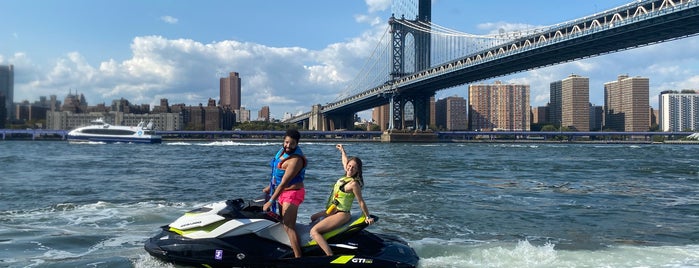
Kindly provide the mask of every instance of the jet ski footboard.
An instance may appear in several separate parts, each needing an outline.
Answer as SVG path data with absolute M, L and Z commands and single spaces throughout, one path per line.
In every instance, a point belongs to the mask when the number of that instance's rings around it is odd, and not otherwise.
M 254 201 L 245 202 L 241 197 L 240 199 L 227 200 L 225 208 L 220 210 L 217 214 L 223 217 L 233 219 L 240 219 L 244 218 L 251 219 L 265 219 L 277 222 L 281 221 L 280 217 L 276 213 L 270 212 L 265 213 L 262 209 L 262 203 Z

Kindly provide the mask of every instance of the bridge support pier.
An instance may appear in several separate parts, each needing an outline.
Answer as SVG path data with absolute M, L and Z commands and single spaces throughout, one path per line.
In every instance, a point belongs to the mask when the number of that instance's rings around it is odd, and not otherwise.
M 312 106 L 312 110 L 310 114 L 308 122 L 304 122 L 303 125 L 304 129 L 310 130 L 323 131 L 331 131 L 341 129 L 354 130 L 354 117 L 355 113 L 343 113 L 323 114 L 321 111 L 321 104 L 316 105 Z
M 306 129 L 311 130 L 318 130 L 322 131 L 326 130 L 325 127 L 325 118 L 323 114 L 321 112 L 321 108 L 322 108 L 320 104 L 317 104 L 312 106 L 308 124 Z
M 388 130 L 416 130 L 423 131 L 429 129 L 430 122 L 431 98 L 434 96 L 418 95 L 394 95 L 390 97 L 389 106 L 389 118 L 390 118 Z
M 326 115 L 327 126 L 329 126 L 329 129 L 324 129 L 327 131 L 331 131 L 343 129 L 346 130 L 354 130 L 354 113 L 349 114 L 340 114 Z
M 389 106 L 390 112 L 389 129 L 381 135 L 381 142 L 437 142 L 439 138 L 437 134 L 428 130 L 430 119 L 430 101 L 433 96 L 419 95 L 394 95 L 390 96 Z

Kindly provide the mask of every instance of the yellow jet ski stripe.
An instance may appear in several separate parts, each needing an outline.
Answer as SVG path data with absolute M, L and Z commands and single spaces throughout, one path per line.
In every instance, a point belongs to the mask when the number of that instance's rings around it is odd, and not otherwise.
M 331 262 L 331 264 L 345 264 L 350 261 L 350 260 L 354 258 L 354 255 L 342 255 L 340 256 Z
M 353 222 L 346 228 L 341 228 L 333 230 L 323 234 L 323 236 L 326 240 L 348 229 L 348 228 L 357 224 L 363 223 L 365 221 L 366 217 L 367 216 L 363 215 Z M 318 244 L 315 240 L 311 240 L 304 246 L 313 246 Z

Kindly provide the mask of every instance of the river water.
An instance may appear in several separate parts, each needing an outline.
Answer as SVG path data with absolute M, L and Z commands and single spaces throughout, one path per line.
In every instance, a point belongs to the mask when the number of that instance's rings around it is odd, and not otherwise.
M 348 154 L 363 158 L 366 185 L 363 192 L 371 213 L 380 216 L 379 222 L 367 228 L 371 232 L 397 235 L 408 241 L 421 258 L 419 267 L 699 267 L 699 145 L 523 143 L 436 143 L 432 144 L 349 142 L 345 144 Z M 0 267 L 173 267 L 149 256 L 143 248 L 144 241 L 158 232 L 158 227 L 172 221 L 188 210 L 209 203 L 227 199 L 256 197 L 267 182 L 268 162 L 282 144 L 278 142 L 213 141 L 209 142 L 166 142 L 156 145 L 114 144 L 69 144 L 64 141 L 0 141 Z M 306 182 L 307 196 L 299 211 L 299 221 L 307 223 L 309 215 L 322 208 L 331 185 L 342 173 L 339 153 L 330 142 L 307 142 L 302 140 L 301 145 L 309 160 Z

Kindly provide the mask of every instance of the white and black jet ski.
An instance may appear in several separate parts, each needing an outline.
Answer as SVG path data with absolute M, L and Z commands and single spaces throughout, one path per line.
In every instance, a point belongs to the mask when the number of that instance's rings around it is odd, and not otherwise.
M 265 200 L 246 201 L 242 199 L 235 199 L 209 204 L 197 209 L 187 212 L 173 223 L 161 227 L 162 231 L 145 242 L 145 250 L 151 255 L 164 261 L 179 264 L 212 267 L 324 267 L 332 266 L 343 267 L 416 267 L 419 259 L 415 251 L 403 240 L 395 236 L 371 233 L 365 230 L 365 215 L 353 215 L 348 223 L 324 235 L 334 251 L 334 256 L 326 256 L 311 238 L 309 232 L 312 224 L 297 224 L 296 226 L 303 252 L 303 257 L 295 259 L 287 235 L 284 231 L 279 216 L 271 212 L 265 213 L 261 211 Z M 377 217 L 372 216 L 376 222 Z

